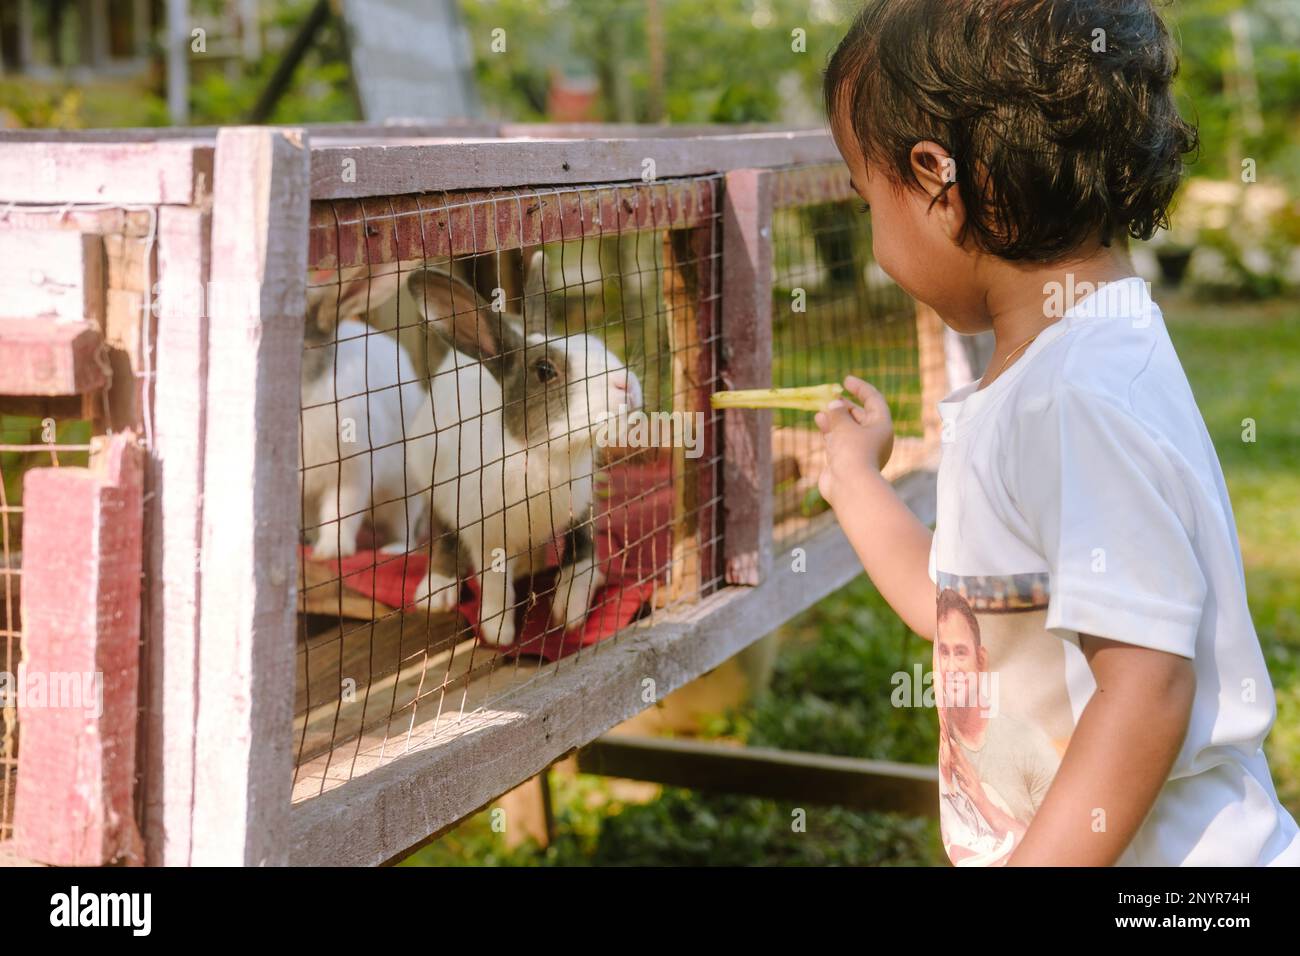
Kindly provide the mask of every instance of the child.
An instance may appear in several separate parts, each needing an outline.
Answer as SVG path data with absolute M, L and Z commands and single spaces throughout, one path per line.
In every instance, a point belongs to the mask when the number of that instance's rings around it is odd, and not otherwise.
M 869 0 L 829 63 L 824 89 L 836 142 L 872 215 L 875 256 L 884 270 L 959 333 L 992 329 L 997 345 L 984 377 L 943 399 L 937 528 L 932 536 L 878 474 L 892 448 L 892 423 L 882 395 L 857 377 L 845 381 L 857 402 L 835 402 L 816 418 L 828 451 L 820 488 L 879 590 L 911 628 L 935 642 L 935 681 L 966 671 L 978 696 L 957 701 L 939 687 L 941 830 L 953 863 L 1033 865 L 1271 865 L 1300 863 L 1300 831 L 1278 801 L 1261 746 L 1275 716 L 1274 695 L 1250 617 L 1231 507 L 1216 455 L 1158 311 L 1127 258 L 1126 237 L 1148 238 L 1162 225 L 1196 135 L 1174 107 L 1170 87 L 1176 64 L 1166 29 L 1148 0 Z

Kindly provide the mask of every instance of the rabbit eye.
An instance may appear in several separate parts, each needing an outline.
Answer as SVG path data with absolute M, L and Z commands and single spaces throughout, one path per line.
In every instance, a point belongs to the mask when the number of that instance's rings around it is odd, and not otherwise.
M 559 374 L 555 365 L 548 359 L 541 359 L 534 363 L 533 368 L 537 375 L 539 380 L 544 383 L 554 380 Z

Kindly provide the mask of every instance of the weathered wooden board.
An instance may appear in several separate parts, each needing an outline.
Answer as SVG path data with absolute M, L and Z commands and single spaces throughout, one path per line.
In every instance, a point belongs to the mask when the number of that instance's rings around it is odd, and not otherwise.
M 344 627 L 313 636 L 299 643 L 296 715 L 294 725 L 297 766 L 294 801 L 318 794 L 325 779 L 331 788 L 340 782 L 340 768 L 369 751 L 375 739 L 386 739 L 388 756 L 403 748 L 391 741 L 404 739 L 412 725 L 439 714 L 450 720 L 464 711 L 466 701 L 482 702 L 501 690 L 502 674 L 529 675 L 540 665 L 509 661 L 474 641 L 459 616 L 410 614 L 374 623 L 346 622 Z M 515 686 L 515 680 L 507 679 L 506 687 Z
M 208 377 L 204 467 L 203 547 L 194 820 L 191 859 L 195 864 L 248 865 L 283 863 L 288 852 L 286 827 L 292 771 L 293 658 L 300 513 L 298 479 L 300 376 L 306 302 L 306 261 L 308 148 L 304 137 L 293 132 L 234 127 L 218 134 L 211 262 L 211 284 L 223 291 L 209 302 L 208 362 L 215 373 Z
M 298 610 L 300 614 L 310 614 L 368 621 L 383 619 L 395 613 L 395 609 L 371 597 L 366 596 L 344 585 L 338 570 L 327 563 L 308 560 L 304 560 L 301 565 L 300 585 L 298 589 Z
M 693 228 L 707 224 L 715 214 L 716 183 L 708 179 L 684 181 L 572 187 L 568 189 L 454 191 L 432 195 L 405 195 L 313 202 L 308 263 L 315 270 L 361 268 L 370 269 L 381 264 L 398 263 L 412 269 L 425 260 L 439 260 L 535 246 L 547 242 L 588 239 L 639 231 Z
M 103 241 L 99 236 L 55 229 L 28 230 L 0 229 L 0 318 L 43 318 L 57 321 L 102 324 L 104 312 L 104 262 Z
M 266 128 L 304 129 L 315 143 L 379 141 L 430 137 L 575 139 L 664 138 L 735 135 L 749 133 L 791 132 L 790 127 L 772 123 L 668 124 L 598 123 L 503 123 L 491 121 L 450 119 L 442 121 L 402 117 L 395 117 L 383 121 L 326 123 Z M 74 130 L 29 129 L 0 130 L 0 142 L 101 143 L 147 143 L 174 140 L 196 141 L 213 145 L 220 127 L 206 126 L 180 127 L 129 127 L 106 129 Z M 795 132 L 826 132 L 820 126 Z
M 940 809 L 937 767 L 747 746 L 712 741 L 667 739 L 614 733 L 605 735 L 578 752 L 578 771 L 711 792 L 746 794 L 784 801 L 836 805 L 871 811 L 935 817 Z
M 387 145 L 323 147 L 312 151 L 312 199 L 353 198 L 428 191 L 643 180 L 647 175 L 658 178 L 700 175 L 744 167 L 831 162 L 839 159 L 832 140 L 823 130 L 653 139 L 525 140 L 437 140 Z
M 721 333 L 721 383 L 727 390 L 769 388 L 772 384 L 772 223 L 774 174 L 763 170 L 735 170 L 726 175 L 722 228 L 724 270 Z M 773 486 L 771 434 L 773 414 L 770 410 L 729 409 L 723 412 L 723 486 L 725 578 L 728 584 L 758 585 L 771 569 Z
M 0 395 L 43 397 L 61 397 L 85 395 L 105 386 L 110 378 L 102 334 L 98 325 L 82 321 L 58 322 L 48 319 L 0 319 Z
M 713 292 L 713 234 L 711 225 L 692 230 L 666 232 L 662 244 L 662 286 L 671 355 L 671 397 L 673 413 L 688 420 L 698 416 L 705 426 L 697 436 L 699 456 L 688 455 L 684 442 L 678 440 L 672 449 L 673 514 L 672 557 L 668 587 L 656 592 L 661 604 L 699 600 L 708 584 L 716 584 L 714 569 L 717 550 L 713 518 L 717 511 L 713 497 L 717 465 L 712 453 L 717 446 L 713 427 L 719 416 L 710 409 L 708 399 L 714 381 L 715 299 Z
M 152 495 L 149 506 L 149 641 L 145 749 L 145 836 L 147 859 L 152 866 L 189 864 L 193 797 L 200 597 L 199 552 L 201 548 L 207 375 L 207 324 L 204 293 L 209 275 L 210 213 L 192 207 L 163 207 L 159 212 L 158 233 L 159 302 L 154 360 L 153 446 L 150 465 Z
M 133 808 L 138 701 L 143 503 L 143 453 L 130 432 L 96 440 L 89 468 L 38 468 L 27 472 L 24 482 L 24 565 L 22 579 L 25 686 L 46 685 L 49 695 L 44 703 L 30 701 L 20 707 L 22 730 L 14 824 L 14 848 L 22 856 L 54 865 L 95 866 L 121 859 L 141 862 L 142 849 Z
M 104 235 L 113 234 L 137 238 L 146 237 L 154 231 L 155 213 L 150 209 L 129 209 L 94 206 L 71 206 L 64 204 L 54 207 L 7 205 L 0 209 L 0 228 L 8 230 L 59 230 Z M 0 142 L 3 142 L 4 133 L 0 131 Z
M 755 133 L 816 132 L 826 133 L 826 128 L 812 126 L 802 129 L 792 129 L 787 125 L 775 123 L 716 123 L 656 124 L 587 122 L 567 123 L 536 122 L 532 123 L 507 123 L 498 124 L 493 135 L 503 138 L 516 138 L 633 139 L 638 138 L 655 139 L 712 136 L 730 136 Z
M 23 867 L 35 867 L 43 865 L 19 854 L 11 840 L 0 841 L 0 868 Z
M 475 714 L 532 680 L 546 680 L 551 667 L 534 658 L 506 659 L 471 638 L 444 618 L 433 633 L 412 618 L 403 627 L 406 656 L 400 671 L 382 676 L 359 688 L 354 701 L 340 701 L 337 686 L 323 688 L 336 699 L 318 704 L 295 724 L 304 753 L 295 773 L 294 798 L 295 804 L 337 789 L 448 732 L 474 727 Z M 392 630 L 380 640 L 391 647 Z M 355 658 L 355 643 L 343 653 Z M 318 681 L 321 673 L 317 665 L 310 666 Z
M 0 139 L 0 201 L 35 203 L 196 204 L 203 201 L 212 187 L 213 152 L 210 145 L 185 141 L 141 142 L 29 142 Z

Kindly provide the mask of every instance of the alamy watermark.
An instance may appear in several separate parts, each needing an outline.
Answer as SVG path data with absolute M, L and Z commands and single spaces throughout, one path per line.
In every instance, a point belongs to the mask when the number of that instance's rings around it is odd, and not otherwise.
M 698 458 L 703 454 L 704 412 L 670 411 L 647 412 L 643 410 L 630 411 L 625 404 L 617 412 L 604 418 L 596 425 L 595 442 L 598 448 L 648 448 L 683 447 L 687 458 Z
M 1067 313 L 1080 318 L 1123 318 L 1131 320 L 1135 328 L 1147 328 L 1156 313 L 1150 281 L 1134 282 L 1128 279 L 1117 282 L 1077 280 L 1073 273 L 1066 273 L 1064 282 L 1054 280 L 1043 284 L 1044 315 L 1049 318 L 1063 318 Z
M 894 672 L 890 682 L 894 688 L 891 694 L 891 705 L 897 708 L 912 707 L 935 708 L 979 708 L 983 717 L 990 718 L 998 716 L 999 678 L 997 671 L 974 671 L 956 670 L 936 672 L 924 670 L 920 663 L 913 665 L 913 672 L 902 671 Z
M 58 709 L 81 710 L 91 717 L 98 718 L 103 715 L 103 674 L 99 672 L 56 672 L 34 671 L 20 663 L 16 672 L 0 671 L 0 708 L 35 709 Z

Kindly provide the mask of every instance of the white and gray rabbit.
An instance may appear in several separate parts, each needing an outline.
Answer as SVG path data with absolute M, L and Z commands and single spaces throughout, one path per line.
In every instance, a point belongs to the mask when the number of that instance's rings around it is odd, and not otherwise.
M 542 331 L 527 332 L 521 316 L 495 312 L 466 284 L 442 272 L 425 269 L 410 276 L 412 295 L 425 317 L 453 346 L 431 376 L 429 399 L 421 409 L 414 430 L 416 435 L 435 435 L 436 441 L 407 451 L 410 484 L 432 490 L 430 516 L 445 527 L 457 530 L 481 584 L 481 633 L 490 643 L 506 647 L 516 638 L 513 605 L 515 578 L 539 568 L 547 543 L 563 534 L 565 543 L 551 621 L 569 628 L 583 619 L 603 579 L 595 553 L 592 517 L 597 436 L 603 423 L 641 407 L 640 380 L 600 340 L 587 334 L 550 338 Z M 416 602 L 441 610 L 453 607 L 458 596 L 457 581 L 433 569 L 417 591 Z M 539 252 L 530 265 L 526 292 L 536 300 L 542 264 Z
M 395 281 L 372 288 L 364 277 L 354 277 L 334 286 L 312 289 L 301 385 L 302 431 L 299 457 L 304 527 L 315 531 L 312 552 L 315 558 L 328 559 L 355 554 L 358 535 L 368 516 L 385 551 L 402 552 L 412 549 L 419 538 L 424 499 L 407 493 L 405 439 L 427 396 L 408 354 L 392 335 L 377 331 L 356 316 L 396 293 Z

